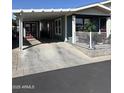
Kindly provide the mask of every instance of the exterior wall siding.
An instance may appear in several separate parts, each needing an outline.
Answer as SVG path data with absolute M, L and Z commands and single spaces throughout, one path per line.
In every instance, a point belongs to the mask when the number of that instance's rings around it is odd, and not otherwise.
M 71 16 L 67 16 L 67 38 L 69 42 L 72 42 L 72 14 Z
M 106 12 L 96 8 L 91 8 L 83 10 L 77 12 L 77 14 L 81 14 L 94 15 L 108 15 L 108 12 Z
M 62 36 L 61 38 L 64 42 L 65 38 L 65 16 L 63 16 L 62 19 Z
M 106 3 L 108 4 L 102 4 L 105 6 L 109 8 L 111 8 L 111 3 Z

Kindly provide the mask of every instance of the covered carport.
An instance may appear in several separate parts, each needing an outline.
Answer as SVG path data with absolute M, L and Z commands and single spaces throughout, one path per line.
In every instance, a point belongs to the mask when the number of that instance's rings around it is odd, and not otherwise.
M 100 26 L 100 22 L 101 24 L 99 17 L 104 16 L 107 18 L 105 22 L 104 22 L 106 26 L 107 37 L 110 35 L 111 31 L 110 27 L 111 25 L 111 18 L 110 20 L 111 9 L 99 3 L 91 5 L 90 5 L 78 8 L 64 9 L 27 9 L 13 10 L 13 14 L 16 15 L 19 25 L 19 49 L 22 50 L 23 48 L 23 37 L 25 38 L 26 36 L 26 39 L 28 34 L 29 38 L 31 37 L 30 33 L 26 34 L 29 30 L 29 32 L 31 32 L 32 36 L 38 39 L 42 37 L 46 37 L 52 39 L 56 38 L 58 40 L 68 41 L 69 42 L 75 44 L 77 39 L 76 34 L 76 25 L 77 15 L 79 15 L 86 18 L 88 16 L 93 17 L 97 19 L 98 17 L 99 31 L 101 34 Z M 90 48 L 92 48 L 92 44 L 91 35 L 90 33 Z M 31 29 L 30 31 L 29 26 L 30 24 Z M 27 32 L 27 28 L 28 30 Z
M 64 41 L 68 40 L 67 39 L 67 15 L 71 14 L 72 13 L 71 9 L 24 9 L 20 10 L 16 9 L 18 10 L 13 10 L 13 14 L 16 16 L 16 20 L 18 20 L 19 28 L 19 49 L 22 50 L 23 48 L 23 39 L 26 38 L 30 38 L 30 34 L 26 34 L 29 32 L 26 30 L 31 30 L 32 36 L 33 34 L 35 38 L 39 39 L 44 36 L 45 37 L 49 37 L 47 38 L 53 39 L 55 33 L 57 33 L 54 31 L 61 29 L 57 27 L 59 26 L 57 25 L 56 27 L 56 18 L 58 21 L 58 19 L 63 17 L 62 23 L 61 24 L 63 28 L 62 29 L 62 34 L 57 36 L 60 36 L 58 37 L 62 36 L 64 37 Z M 29 24 L 29 22 L 31 26 L 33 28 L 31 29 L 28 28 Z

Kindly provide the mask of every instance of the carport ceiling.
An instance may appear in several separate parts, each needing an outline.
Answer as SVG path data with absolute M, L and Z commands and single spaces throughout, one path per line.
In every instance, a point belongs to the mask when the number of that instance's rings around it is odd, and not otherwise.
M 23 17 L 23 20 L 27 21 L 30 20 L 30 21 L 33 20 L 48 20 L 56 18 L 62 16 L 67 15 L 72 13 L 73 12 L 69 9 L 24 9 L 22 10 L 14 10 L 13 12 L 14 16 L 15 14 L 18 18 L 20 14 L 21 13 Z
M 53 19 L 58 17 L 63 16 L 67 13 L 65 12 L 37 12 L 33 13 L 35 12 L 31 12 L 29 13 L 23 13 L 23 19 L 26 20 L 48 20 Z

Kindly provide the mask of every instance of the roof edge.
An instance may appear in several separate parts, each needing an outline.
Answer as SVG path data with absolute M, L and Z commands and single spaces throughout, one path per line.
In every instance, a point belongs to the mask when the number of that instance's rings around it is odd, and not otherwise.
M 97 3 L 88 5 L 87 6 L 83 6 L 78 8 L 66 8 L 68 9 L 64 8 L 60 8 L 56 9 L 55 8 L 45 9 L 41 8 L 43 9 L 13 9 L 12 12 L 14 13 L 27 12 L 74 12 L 79 11 L 85 9 L 86 9 L 94 7 L 98 7 L 97 6 L 109 11 L 111 11 L 111 9 L 103 5 L 104 4 L 112 2 L 109 0 L 106 1 Z
M 111 3 L 111 0 L 105 0 L 107 1 L 99 2 L 100 4 L 104 4 Z

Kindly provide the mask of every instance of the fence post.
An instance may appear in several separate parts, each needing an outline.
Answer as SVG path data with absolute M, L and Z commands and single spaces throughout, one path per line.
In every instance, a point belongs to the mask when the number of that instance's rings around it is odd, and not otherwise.
M 90 45 L 89 46 L 91 50 L 92 48 L 92 32 L 90 30 Z

